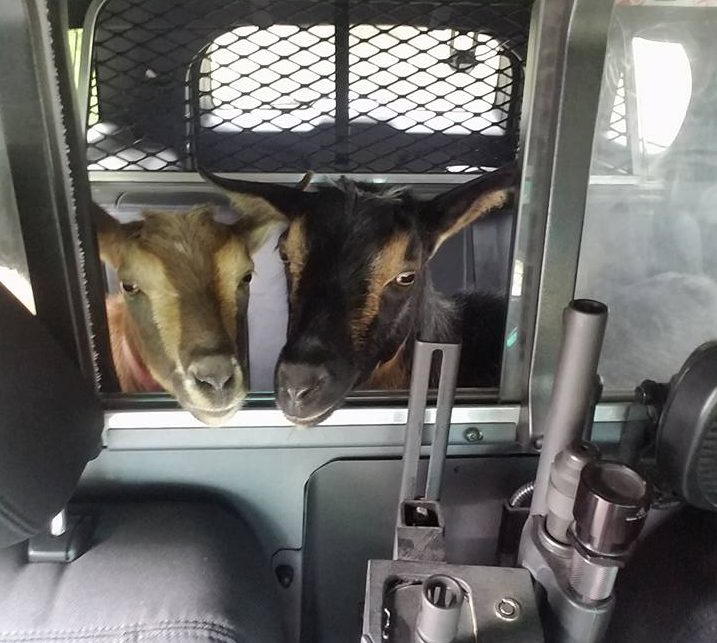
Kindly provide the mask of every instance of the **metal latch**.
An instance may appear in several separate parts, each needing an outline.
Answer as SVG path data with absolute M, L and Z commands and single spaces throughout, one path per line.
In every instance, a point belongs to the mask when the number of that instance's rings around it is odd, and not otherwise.
M 457 565 L 445 562 L 444 532 L 445 523 L 440 504 L 441 490 L 460 355 L 460 345 L 417 341 L 415 345 L 394 546 L 394 560 L 369 560 L 366 582 L 362 643 L 490 643 L 509 640 L 515 643 L 535 643 L 543 640 L 530 573 L 522 569 Z M 433 358 L 438 351 L 442 359 L 439 379 L 434 432 L 425 484 L 419 483 L 418 474 L 428 390 L 432 375 Z
M 89 548 L 93 527 L 93 522 L 90 516 L 82 515 L 69 515 L 65 508 L 52 519 L 48 530 L 28 540 L 28 562 L 70 563 L 80 556 Z
M 394 545 L 394 559 L 437 561 L 444 561 L 444 545 L 443 540 L 445 524 L 439 502 L 444 467 L 461 350 L 461 345 L 419 341 L 415 344 L 403 459 L 403 467 Z M 418 469 L 426 409 L 427 394 L 430 383 L 433 358 L 437 352 L 442 357 L 438 390 L 434 434 L 431 449 L 427 476 L 424 488 L 419 488 Z

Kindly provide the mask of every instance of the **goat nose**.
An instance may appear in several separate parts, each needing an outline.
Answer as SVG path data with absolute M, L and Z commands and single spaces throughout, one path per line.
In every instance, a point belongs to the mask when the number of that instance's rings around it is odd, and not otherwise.
M 329 377 L 328 371 L 324 366 L 301 363 L 285 363 L 280 364 L 279 371 L 279 387 L 284 391 L 292 405 L 300 406 L 310 401 L 320 390 Z
M 206 390 L 210 390 L 214 392 L 220 392 L 229 388 L 233 385 L 236 371 L 234 361 L 230 356 L 220 355 L 208 355 L 195 360 L 189 368 L 189 373 L 199 387 Z

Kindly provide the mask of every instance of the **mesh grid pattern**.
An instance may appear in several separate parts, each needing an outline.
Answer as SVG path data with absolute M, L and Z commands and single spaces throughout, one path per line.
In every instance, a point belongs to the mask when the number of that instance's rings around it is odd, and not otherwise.
M 88 156 L 91 170 L 192 170 L 196 159 L 212 171 L 425 173 L 478 172 L 503 164 L 516 154 L 523 67 L 531 5 L 527 0 L 459 0 L 359 1 L 263 0 L 242 1 L 210 0 L 107 0 L 97 16 L 92 55 L 96 123 L 88 123 Z
M 632 165 L 630 141 L 631 132 L 629 131 L 627 115 L 627 103 L 624 73 L 620 73 L 611 95 L 608 93 L 607 100 L 612 99 L 612 107 L 607 115 L 601 138 L 597 143 L 596 154 L 594 160 L 594 172 L 605 175 L 627 175 L 632 173 Z
M 608 140 L 623 145 L 627 146 L 627 134 L 626 103 L 624 77 L 621 75 L 616 89 L 614 102 L 610 118 L 608 131 L 606 135 Z
M 603 80 L 602 92 L 596 128 L 595 146 L 593 151 L 592 174 L 605 176 L 628 175 L 633 172 L 631 150 L 631 132 L 627 114 L 628 106 L 627 95 L 624 72 L 613 69 L 608 69 L 608 74 Z
M 613 22 L 608 40 L 616 45 L 608 48 L 603 75 L 596 127 L 596 133 L 592 164 L 592 174 L 610 176 L 632 175 L 633 171 L 633 154 L 635 115 L 634 73 L 630 57 L 626 55 L 624 48 L 622 28 L 619 22 Z

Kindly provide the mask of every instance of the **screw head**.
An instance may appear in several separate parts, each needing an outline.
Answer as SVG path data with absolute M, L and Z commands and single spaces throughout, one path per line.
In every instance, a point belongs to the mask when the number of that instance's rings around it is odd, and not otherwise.
M 515 599 L 508 597 L 503 597 L 495 604 L 495 612 L 498 617 L 504 620 L 510 621 L 514 621 L 518 619 L 520 612 L 520 604 Z
M 465 441 L 472 443 L 478 442 L 483 440 L 483 434 L 478 428 L 474 427 L 470 427 L 465 430 L 463 434 Z
M 543 443 L 543 436 L 537 436 L 533 441 L 533 446 L 535 450 L 539 451 L 542 449 Z

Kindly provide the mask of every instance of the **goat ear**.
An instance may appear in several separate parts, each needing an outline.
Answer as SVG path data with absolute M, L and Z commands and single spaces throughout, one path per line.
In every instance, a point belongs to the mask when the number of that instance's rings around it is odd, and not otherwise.
M 294 187 L 269 183 L 224 178 L 210 172 L 199 166 L 198 171 L 205 180 L 226 192 L 234 209 L 241 214 L 258 217 L 262 219 L 288 219 L 306 214 L 313 208 L 317 197 L 316 193 L 305 192 L 314 175 L 308 171 L 301 181 Z
M 121 261 L 124 244 L 125 235 L 121 224 L 101 207 L 92 201 L 91 208 L 92 217 L 97 235 L 101 260 L 116 269 L 119 265 Z
M 232 229 L 235 234 L 242 238 L 246 245 L 249 253 L 254 253 L 264 242 L 273 226 L 286 223 L 283 217 L 277 215 L 273 209 L 260 207 L 250 211 L 240 212 L 240 217 L 238 221 L 232 225 Z
M 518 189 L 519 170 L 517 164 L 513 163 L 486 174 L 437 196 L 422 206 L 421 216 L 431 254 L 435 252 L 444 241 L 475 221 L 512 206 Z

